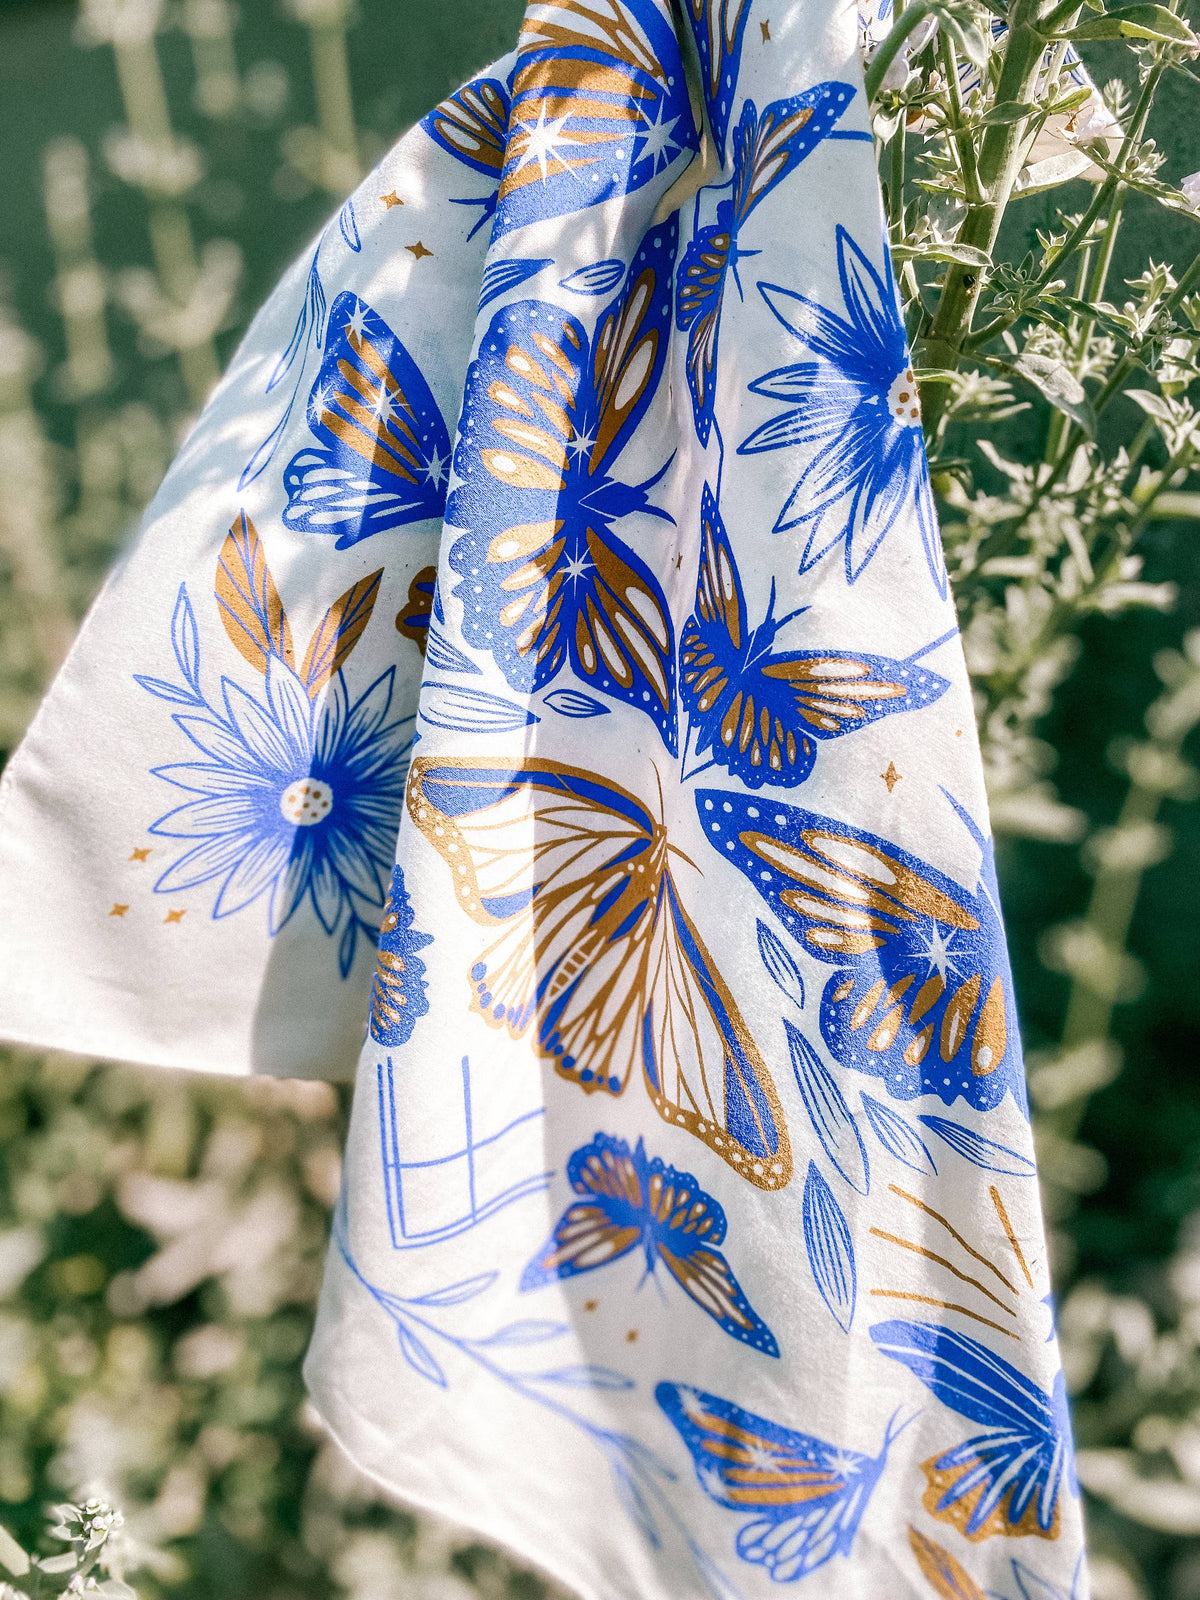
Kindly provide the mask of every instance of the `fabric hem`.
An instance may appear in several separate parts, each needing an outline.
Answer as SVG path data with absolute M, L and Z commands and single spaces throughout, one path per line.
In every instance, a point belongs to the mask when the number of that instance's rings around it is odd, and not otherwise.
M 341 1428 L 333 1423 L 327 1406 L 310 1383 L 308 1389 L 310 1401 L 323 1427 L 333 1442 L 363 1475 L 385 1490 L 390 1499 L 404 1509 L 432 1514 L 448 1524 L 484 1539 L 511 1559 L 580 1600 L 606 1600 L 599 1592 L 581 1585 L 577 1579 L 569 1577 L 514 1539 L 499 1536 L 480 1521 L 464 1515 L 461 1509 L 438 1501 L 435 1497 L 399 1486 L 365 1463 L 356 1449 L 349 1445 Z M 363 1421 L 352 1408 L 346 1408 L 345 1414 L 354 1422 Z

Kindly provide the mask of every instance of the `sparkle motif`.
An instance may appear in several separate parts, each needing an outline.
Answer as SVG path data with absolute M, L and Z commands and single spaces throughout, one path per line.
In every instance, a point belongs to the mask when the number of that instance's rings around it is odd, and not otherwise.
M 168 911 L 164 919 L 164 923 L 169 924 L 176 924 L 181 923 L 186 914 L 186 910 L 181 909 Z
M 654 174 L 674 163 L 683 149 L 682 141 L 676 137 L 675 132 L 679 119 L 673 117 L 668 123 L 665 106 L 656 121 L 648 126 L 639 149 L 639 158 L 652 160 Z
M 879 775 L 886 784 L 890 795 L 898 782 L 902 781 L 902 775 L 897 771 L 893 762 L 889 761 L 886 771 Z
M 360 343 L 362 339 L 365 326 L 368 309 L 362 301 L 356 299 L 353 310 L 344 326 L 344 330 L 353 342 Z
M 123 918 L 129 909 L 129 904 L 114 903 L 109 914 L 110 917 L 114 917 Z
M 770 20 L 764 20 L 760 22 L 760 26 L 762 37 L 762 42 L 772 42 L 770 31 Z
M 521 129 L 525 142 L 520 154 L 517 167 L 518 171 L 535 162 L 539 165 L 543 183 L 548 177 L 548 162 L 555 162 L 560 168 L 569 168 L 569 164 L 559 152 L 559 145 L 569 145 L 574 142 L 565 137 L 563 130 L 571 114 L 567 114 L 553 121 L 547 121 L 544 104 L 540 111 L 537 123 L 531 126 L 522 124 Z
M 417 261 L 423 258 L 432 256 L 433 252 L 424 246 L 423 242 L 418 240 L 416 244 L 405 246 L 405 249 L 411 253 Z
M 405 203 L 399 198 L 394 189 L 392 191 L 379 197 L 381 201 L 385 206 L 389 210 L 396 206 L 401 206 Z
M 130 861 L 145 862 L 152 851 L 150 847 L 140 848 L 135 847 L 128 858 Z

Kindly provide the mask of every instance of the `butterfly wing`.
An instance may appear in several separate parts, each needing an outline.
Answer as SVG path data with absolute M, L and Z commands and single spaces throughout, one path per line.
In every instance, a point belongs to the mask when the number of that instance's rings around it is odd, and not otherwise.
M 654 1158 L 648 1165 L 647 1202 L 649 1233 L 652 1248 L 690 1299 L 715 1320 L 724 1332 L 772 1356 L 779 1355 L 778 1342 L 740 1287 L 719 1246 L 725 1237 L 726 1223 L 723 1207 L 702 1189 L 694 1177 Z
M 643 186 L 683 151 L 697 148 L 683 71 L 670 69 L 679 59 L 679 47 L 663 10 L 652 0 L 541 0 L 527 9 L 519 38 L 509 129 L 494 235 L 497 239 L 515 227 L 595 205 Z
M 780 1188 L 791 1176 L 790 1147 L 774 1087 L 749 1031 L 665 875 L 666 837 L 639 801 L 618 786 L 577 768 L 541 761 L 489 766 L 464 758 L 418 757 L 412 765 L 408 800 L 410 817 L 451 868 L 463 910 L 498 936 L 469 967 L 473 1008 L 488 1022 L 522 1038 L 536 1020 L 536 1049 L 563 1077 L 590 1092 L 622 1093 L 638 1055 L 651 1099 L 663 1118 L 697 1136 L 754 1185 Z
M 873 1459 L 783 1427 L 710 1394 L 688 1386 L 662 1382 L 655 1390 L 658 1403 L 687 1444 L 700 1484 L 714 1501 L 729 1509 L 753 1514 L 738 1534 L 737 1549 L 743 1559 L 765 1566 L 774 1581 L 790 1581 L 813 1571 L 837 1553 L 848 1553 L 869 1497 L 882 1470 L 884 1457 Z
M 736 90 L 744 32 L 750 13 L 752 0 L 687 0 L 687 13 L 701 58 L 705 102 L 718 153 L 723 165 L 725 157 L 726 136 Z
M 468 83 L 444 100 L 422 119 L 422 126 L 438 145 L 474 171 L 498 184 L 504 163 L 506 136 L 511 101 L 508 90 L 500 79 L 478 78 Z
M 740 227 L 757 204 L 784 179 L 829 135 L 856 93 L 851 85 L 828 80 L 796 95 L 769 103 L 760 116 L 753 101 L 747 99 L 734 136 L 734 228 Z
M 891 1095 L 905 1099 L 936 1093 L 949 1106 L 960 1094 L 979 1110 L 992 1109 L 1010 1092 L 1023 1109 L 1025 1101 L 1011 974 L 998 911 L 987 893 L 973 893 L 887 840 L 827 817 L 725 791 L 699 791 L 696 802 L 708 837 L 744 874 L 811 956 L 840 968 L 827 982 L 821 1002 L 821 1034 L 840 1064 L 881 1077 Z
M 447 521 L 462 531 L 450 550 L 450 564 L 462 579 L 453 592 L 464 604 L 463 633 L 471 644 L 492 654 L 512 687 L 531 693 L 548 685 L 568 661 L 585 684 L 650 714 L 672 753 L 675 749 L 674 630 L 666 600 L 649 566 L 613 532 L 612 522 L 647 505 L 644 489 L 618 482 L 609 469 L 650 405 L 663 369 L 669 308 L 661 304 L 673 261 L 678 227 L 674 220 L 648 234 L 620 292 L 601 315 L 592 341 L 578 320 L 546 302 L 525 299 L 498 311 L 470 369 L 454 469 L 462 485 L 450 498 Z
M 416 643 L 423 657 L 426 652 L 436 587 L 437 567 L 429 566 L 419 570 L 410 581 L 406 603 L 396 617 L 395 625 L 399 633 Z
M 678 271 L 676 321 L 679 331 L 688 333 L 686 368 L 697 435 L 702 445 L 707 445 L 713 419 L 719 329 L 724 287 L 733 241 L 730 202 L 724 201 L 718 206 L 718 220 L 714 224 L 698 226 L 685 251 Z
M 896 1321 L 873 1325 L 870 1335 L 882 1353 L 907 1366 L 944 1405 L 988 1429 L 925 1467 L 939 1492 L 933 1513 L 959 1525 L 968 1537 L 979 1536 L 1001 1511 L 1006 1532 L 1015 1532 L 1033 1509 L 1038 1529 L 1047 1534 L 1055 1527 L 1062 1478 L 1070 1473 L 1070 1434 L 1061 1375 L 1051 1396 L 977 1340 L 943 1326 Z
M 524 1292 L 553 1281 L 591 1271 L 627 1255 L 642 1239 L 648 1220 L 643 1180 L 645 1162 L 635 1159 L 626 1142 L 600 1133 L 589 1145 L 573 1152 L 567 1169 L 571 1186 L 581 1199 L 568 1206 L 546 1243 L 525 1268 L 519 1286 Z
M 427 383 L 412 357 L 380 316 L 350 291 L 339 295 L 330 312 L 326 353 L 308 402 L 308 421 L 322 448 L 305 448 L 292 458 L 283 476 L 289 501 L 282 518 L 293 530 L 336 536 L 336 548 L 346 548 L 378 532 L 443 515 L 450 444 L 447 428 Z

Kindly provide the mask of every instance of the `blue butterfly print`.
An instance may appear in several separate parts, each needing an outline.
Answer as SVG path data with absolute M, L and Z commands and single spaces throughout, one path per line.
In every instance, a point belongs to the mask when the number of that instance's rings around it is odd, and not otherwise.
M 680 698 L 696 736 L 696 754 L 711 751 L 711 762 L 725 768 L 752 790 L 766 783 L 791 788 L 805 781 L 816 762 L 817 742 L 863 729 L 882 717 L 931 705 L 948 689 L 948 681 L 914 662 L 832 649 L 774 653 L 776 633 L 801 612 L 775 619 L 773 584 L 766 619 L 755 628 L 750 628 L 741 578 L 715 498 L 706 483 L 702 493 L 701 546 L 695 609 L 682 629 L 680 649 Z
M 282 520 L 292 530 L 335 536 L 337 549 L 345 549 L 379 532 L 443 516 L 450 450 L 448 430 L 428 385 L 412 357 L 379 314 L 349 290 L 339 295 L 330 311 L 326 353 L 308 402 L 307 419 L 321 448 L 306 447 L 293 457 L 283 475 L 289 501 Z
M 688 1446 L 700 1485 L 719 1506 L 751 1516 L 737 1534 L 736 1551 L 743 1560 L 764 1566 L 774 1582 L 791 1582 L 812 1573 L 836 1555 L 848 1555 L 871 1496 L 883 1472 L 889 1448 L 901 1429 L 889 1425 L 879 1456 L 872 1457 L 784 1427 L 697 1388 L 663 1381 L 655 1388 L 656 1400 Z
M 422 119 L 421 126 L 439 146 L 490 183 L 489 193 L 480 198 L 452 199 L 453 204 L 482 207 L 482 214 L 468 235 L 468 240 L 493 217 L 497 206 L 500 177 L 503 169 L 511 98 L 508 87 L 498 79 L 480 77 L 457 90 Z
M 463 604 L 463 635 L 469 644 L 492 655 L 512 688 L 526 694 L 544 689 L 569 665 L 583 685 L 647 712 L 673 755 L 677 748 L 674 628 L 666 600 L 649 566 L 614 533 L 613 524 L 636 512 L 671 520 L 649 503 L 647 492 L 668 465 L 647 482 L 633 487 L 616 476 L 615 462 L 645 415 L 659 385 L 668 341 L 670 277 L 678 235 L 675 218 L 648 233 L 617 296 L 601 313 L 592 339 L 577 319 L 550 303 L 533 299 L 512 302 L 496 313 L 469 370 L 454 469 L 458 484 L 449 499 L 446 522 L 462 532 L 450 548 L 450 566 L 462 579 L 452 592 Z
M 393 868 L 389 894 L 385 903 L 379 936 L 377 963 L 370 996 L 369 1031 L 374 1042 L 395 1048 L 408 1042 L 418 1019 L 429 1011 L 425 979 L 425 964 L 416 952 L 433 943 L 433 937 L 414 928 L 414 916 L 405 885 L 403 870 L 398 866 Z
M 839 1064 L 880 1078 L 891 1097 L 906 1100 L 933 1093 L 950 1106 L 960 1095 L 979 1111 L 992 1110 L 1010 1092 L 1023 1112 L 1026 1104 L 1016 1011 L 990 847 L 970 824 L 982 854 L 981 881 L 974 893 L 888 840 L 828 817 L 729 791 L 699 790 L 696 805 L 710 843 L 737 866 L 810 956 L 837 968 L 826 984 L 820 1006 L 820 1032 Z
M 504 1028 L 515 1041 L 527 1038 L 559 1077 L 588 1093 L 623 1094 L 637 1064 L 652 1106 L 672 1127 L 699 1139 L 747 1181 L 762 1189 L 781 1189 L 793 1175 L 790 1141 L 771 1074 L 728 987 L 687 911 L 666 829 L 635 795 L 584 769 L 538 760 L 507 762 L 431 756 L 413 760 L 408 788 L 408 816 L 451 871 L 457 904 L 487 932 L 488 944 L 467 960 L 472 1011 L 492 1028 Z
M 642 1246 L 648 1276 L 661 1261 L 687 1295 L 729 1335 L 775 1358 L 780 1353 L 774 1335 L 750 1304 L 718 1246 L 725 1240 L 727 1225 L 723 1207 L 690 1175 L 647 1155 L 641 1138 L 632 1152 L 626 1142 L 599 1132 L 591 1143 L 573 1152 L 566 1171 L 573 1191 L 582 1198 L 568 1206 L 546 1243 L 526 1268 L 519 1283 L 523 1292 L 601 1268 Z
M 702 65 L 705 106 L 720 163 L 725 164 L 726 136 L 738 79 L 744 34 L 753 0 L 686 0 L 685 9 L 696 43 Z
M 679 331 L 688 333 L 686 365 L 697 436 L 706 445 L 712 428 L 720 320 L 727 277 L 731 269 L 741 295 L 737 262 L 759 252 L 738 250 L 739 231 L 757 204 L 793 170 L 829 134 L 856 92 L 850 85 L 831 81 L 768 105 L 760 117 L 753 101 L 747 99 L 734 138 L 734 165 L 731 197 L 718 202 L 715 223 L 697 226 L 679 267 L 676 320 Z
M 518 42 L 506 147 L 493 232 L 494 241 L 519 226 L 573 212 L 639 189 L 698 145 L 678 42 L 659 0 L 605 0 L 602 7 L 585 0 L 541 0 L 527 9 Z
M 1058 1537 L 1061 1494 L 1064 1481 L 1077 1496 L 1065 1382 L 1060 1371 L 1049 1394 L 977 1340 L 940 1325 L 893 1321 L 872 1326 L 871 1337 L 882 1353 L 907 1366 L 943 1404 L 987 1430 L 924 1464 L 929 1486 L 923 1502 L 932 1515 L 955 1526 L 969 1540 L 996 1535 Z
M 809 456 L 794 489 L 775 521 L 774 532 L 808 529 L 799 571 L 807 571 L 836 546 L 843 543 L 846 579 L 855 582 L 904 511 L 914 509 L 929 570 L 940 596 L 946 598 L 947 578 L 928 471 L 918 396 L 890 260 L 885 247 L 883 277 L 840 224 L 837 230 L 838 270 L 847 316 L 842 317 L 802 295 L 762 281 L 759 290 L 777 319 L 815 359 L 779 368 L 752 382 L 750 392 L 788 404 L 787 410 L 756 428 L 738 448 L 742 455 L 800 446 Z

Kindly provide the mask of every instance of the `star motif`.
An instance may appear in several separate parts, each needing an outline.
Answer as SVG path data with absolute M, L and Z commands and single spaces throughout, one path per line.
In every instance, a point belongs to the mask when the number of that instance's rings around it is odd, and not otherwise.
M 566 114 L 555 121 L 547 122 L 544 103 L 537 123 L 531 127 L 521 124 L 521 131 L 525 134 L 526 142 L 518 162 L 518 171 L 535 160 L 539 164 L 543 183 L 548 177 L 548 160 L 555 161 L 564 168 L 568 165 L 555 147 L 566 142 L 562 131 L 571 113 Z
M 413 255 L 416 260 L 432 256 L 433 252 L 423 245 L 419 239 L 416 244 L 406 246 L 405 248 Z
M 895 785 L 902 780 L 902 775 L 896 769 L 893 762 L 889 761 L 888 769 L 879 775 L 887 786 L 889 795 L 893 792 Z
M 186 914 L 186 910 L 169 910 L 164 919 L 164 924 L 181 923 Z
M 679 119 L 672 119 L 670 123 L 665 122 L 660 110 L 659 119 L 647 128 L 638 156 L 639 161 L 648 157 L 652 159 L 654 174 L 659 171 L 659 160 L 661 156 L 663 167 L 670 166 L 677 157 L 682 147 L 681 141 L 674 135 Z M 676 147 L 672 154 L 672 146 Z
M 582 554 L 571 558 L 564 564 L 564 575 L 575 582 L 582 579 L 592 566 L 586 555 Z
M 356 300 L 354 310 L 346 324 L 344 331 L 355 341 L 361 343 L 364 331 L 367 308 L 362 302 Z
M 398 197 L 394 189 L 392 191 L 379 197 L 381 201 L 385 206 L 389 210 L 395 206 L 404 206 L 404 201 Z
M 440 485 L 442 478 L 445 474 L 445 466 L 436 447 L 432 452 L 425 470 L 426 480 L 435 485 Z
M 131 853 L 128 859 L 130 861 L 145 862 L 152 851 L 152 847 L 147 847 L 143 848 L 134 848 Z
M 782 1471 L 778 1456 L 770 1448 L 760 1445 L 746 1444 L 742 1447 L 746 1458 L 746 1465 L 766 1474 L 776 1474 Z
M 108 916 L 123 918 L 130 907 L 127 904 L 114 903 Z
M 585 430 L 576 434 L 568 444 L 566 448 L 578 460 L 591 451 L 595 443 L 595 437 Z
M 770 24 L 769 20 L 764 20 L 760 22 L 760 27 L 762 35 L 762 42 L 772 42 L 770 31 Z
M 381 380 L 372 408 L 373 414 L 380 422 L 386 425 L 398 414 L 387 387 L 386 382 Z
M 929 943 L 919 954 L 928 961 L 930 973 L 936 971 L 944 982 L 953 965 L 953 958 L 949 947 L 953 932 L 947 937 L 943 936 L 936 922 L 932 922 Z

